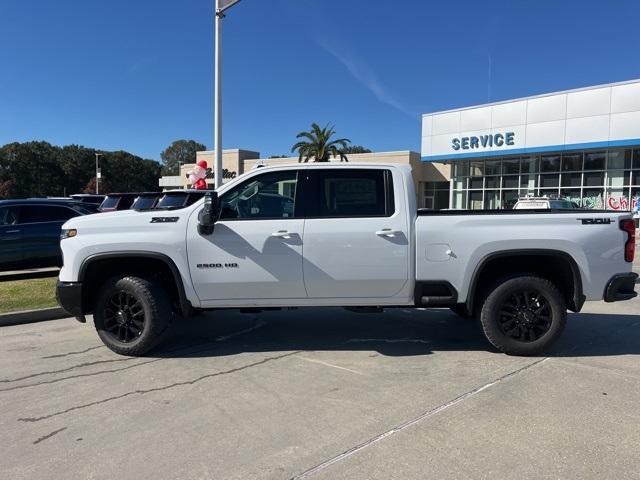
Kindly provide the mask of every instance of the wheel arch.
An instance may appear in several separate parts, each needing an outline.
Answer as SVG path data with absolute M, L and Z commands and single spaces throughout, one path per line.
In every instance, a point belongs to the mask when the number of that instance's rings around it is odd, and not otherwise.
M 586 298 L 583 293 L 582 278 L 577 262 L 570 254 L 559 250 L 549 249 L 514 249 L 494 252 L 483 257 L 476 267 L 472 276 L 465 304 L 469 312 L 473 312 L 478 306 L 479 297 L 482 293 L 482 286 L 487 281 L 495 280 L 502 276 L 517 273 L 525 273 L 536 274 L 555 283 L 564 295 L 569 309 L 575 312 L 580 312 Z M 554 265 L 538 261 L 542 258 L 555 260 Z M 558 279 L 566 281 L 557 284 Z
M 97 284 L 102 278 L 103 282 L 107 277 L 120 273 L 127 273 L 160 277 L 163 281 L 163 286 L 167 289 L 183 316 L 187 316 L 192 311 L 192 306 L 186 295 L 184 284 L 179 270 L 174 261 L 167 255 L 155 252 L 129 251 L 118 251 L 114 252 L 104 252 L 92 255 L 86 258 L 81 265 L 79 270 L 78 279 L 83 285 L 83 290 L 82 307 L 83 313 L 91 313 L 97 294 Z

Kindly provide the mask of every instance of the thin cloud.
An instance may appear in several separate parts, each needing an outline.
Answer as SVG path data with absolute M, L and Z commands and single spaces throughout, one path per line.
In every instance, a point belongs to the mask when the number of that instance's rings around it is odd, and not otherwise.
M 336 42 L 335 38 L 330 41 L 324 38 L 315 38 L 317 44 L 340 62 L 358 82 L 368 89 L 379 101 L 390 106 L 414 119 L 419 117 L 418 113 L 406 107 L 389 88 L 384 85 L 370 66 L 358 55 L 354 52 L 343 42 Z

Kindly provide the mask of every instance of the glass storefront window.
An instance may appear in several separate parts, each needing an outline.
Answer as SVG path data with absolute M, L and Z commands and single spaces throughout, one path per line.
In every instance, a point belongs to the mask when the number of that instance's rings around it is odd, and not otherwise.
M 618 170 L 609 170 L 607 173 L 608 180 L 607 181 L 607 186 L 612 187 L 621 187 L 625 185 L 629 185 L 630 175 L 630 171 Z
M 584 170 L 604 170 L 605 168 L 606 152 L 594 152 L 592 153 L 586 153 L 584 161 Z
M 482 191 L 473 191 L 469 192 L 469 208 L 473 210 L 479 210 L 483 208 L 483 195 Z
M 640 185 L 640 170 L 636 170 L 632 172 L 631 185 Z
M 629 210 L 629 200 L 627 197 L 628 189 L 617 188 L 619 189 L 607 189 L 606 195 L 605 208 L 611 210 L 619 211 L 620 210 Z
M 604 186 L 604 172 L 584 172 L 584 176 L 583 185 L 586 186 Z
M 483 187 L 483 183 L 484 177 L 473 177 L 469 178 L 469 188 L 472 189 L 482 189 Z
M 485 162 L 485 175 L 500 175 L 501 173 L 501 166 L 502 162 L 499 160 L 489 160 Z
M 519 196 L 518 190 L 503 190 L 503 204 L 504 208 L 508 209 L 512 209 L 515 204 L 518 200 Z
M 503 161 L 503 174 L 516 174 L 520 173 L 520 159 L 509 159 Z
M 526 188 L 529 190 L 534 190 L 537 186 L 537 175 L 533 174 L 529 175 L 522 175 L 521 178 L 520 184 L 521 188 Z
M 541 157 L 540 168 L 540 172 L 558 172 L 560 169 L 560 155 L 545 155 Z
M 521 173 L 534 173 L 538 171 L 538 156 L 531 156 L 529 157 L 523 157 L 521 161 Z
M 540 188 L 544 188 L 557 187 L 559 186 L 559 179 L 560 175 L 558 174 L 543 174 L 545 175 L 540 175 Z
M 503 177 L 503 188 L 518 188 L 519 186 L 519 176 L 517 175 L 509 175 Z
M 578 187 L 577 189 L 562 189 L 560 192 L 561 197 L 562 197 L 570 201 L 574 202 L 578 205 L 580 205 L 581 201 L 581 191 Z
M 453 186 L 454 190 L 461 190 L 466 188 L 467 179 L 465 178 L 461 178 L 463 179 L 455 179 L 453 182 Z
M 453 168 L 454 172 L 453 176 L 456 177 L 468 176 L 469 174 L 469 162 L 467 161 L 458 161 L 460 162 L 456 162 L 453 164 L 454 170 Z
M 582 163 L 583 157 L 582 153 L 574 153 L 570 154 L 564 154 L 562 157 L 562 171 L 581 171 L 583 166 Z
M 627 169 L 631 168 L 631 150 L 613 150 L 608 152 L 607 170 L 618 169 Z
M 562 173 L 562 187 L 580 187 L 582 183 L 582 173 Z
M 452 208 L 457 209 L 466 209 L 467 207 L 466 196 L 467 192 L 465 191 L 460 191 L 458 192 L 454 192 L 453 197 L 453 203 Z
M 498 176 L 492 176 L 490 177 L 485 177 L 485 188 L 489 189 L 494 188 L 499 188 L 500 186 L 500 177 Z
M 600 189 L 587 189 L 583 190 L 582 202 L 582 206 L 586 208 L 595 209 L 604 209 L 604 199 L 603 197 L 604 193 L 604 189 Z
M 485 190 L 485 196 L 484 205 L 486 209 L 498 209 L 501 207 L 500 196 L 500 190 Z
M 633 152 L 633 166 L 632 168 L 636 169 L 640 169 L 640 149 L 635 149 Z
M 470 175 L 473 176 L 482 176 L 484 173 L 484 162 L 482 161 L 474 161 L 470 162 Z

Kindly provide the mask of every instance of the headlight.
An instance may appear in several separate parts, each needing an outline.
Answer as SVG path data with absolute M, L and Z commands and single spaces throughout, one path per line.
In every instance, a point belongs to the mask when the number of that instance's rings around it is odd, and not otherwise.
M 69 238 L 75 237 L 77 234 L 77 230 L 75 229 L 62 229 L 61 231 L 60 240 L 63 240 Z

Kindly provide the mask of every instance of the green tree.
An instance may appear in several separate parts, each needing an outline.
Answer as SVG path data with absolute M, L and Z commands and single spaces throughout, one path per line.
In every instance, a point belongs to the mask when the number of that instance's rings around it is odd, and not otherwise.
M 342 151 L 348 147 L 350 140 L 346 138 L 331 140 L 331 138 L 335 133 L 334 127 L 327 125 L 321 129 L 316 123 L 312 123 L 310 131 L 302 131 L 295 137 L 299 139 L 304 138 L 305 140 L 300 141 L 293 145 L 291 151 L 298 152 L 299 162 L 307 162 L 312 158 L 314 162 L 328 162 L 330 158 L 340 157 L 340 161 L 348 161 L 347 157 Z
M 191 163 L 196 163 L 196 152 L 199 151 L 206 150 L 206 146 L 193 140 L 179 140 L 175 141 L 161 153 L 162 165 L 162 175 L 176 175 L 180 164 Z
M 369 153 L 373 152 L 369 149 L 359 145 L 350 145 L 345 148 L 346 149 L 342 149 L 343 154 L 355 154 L 365 153 Z

